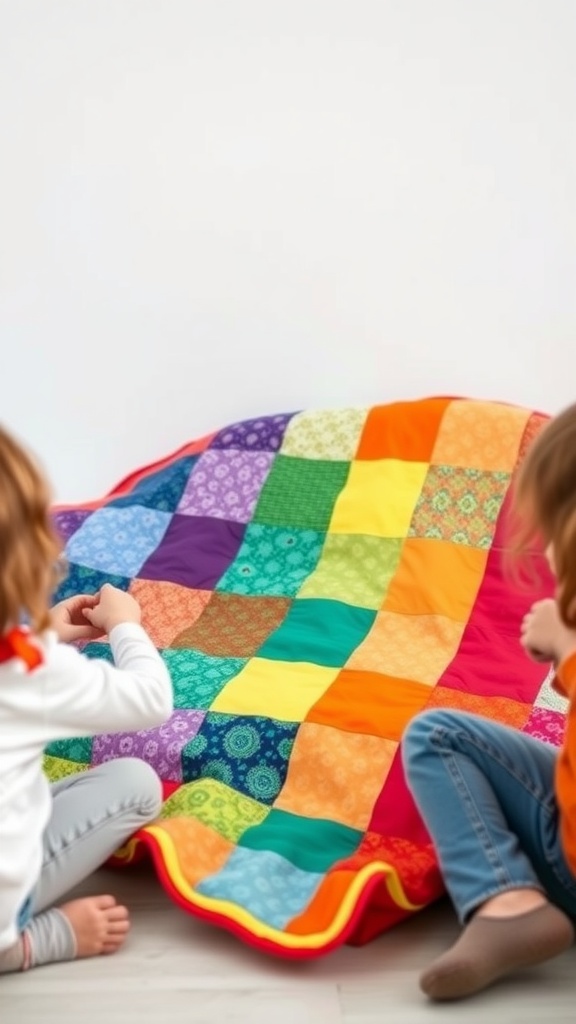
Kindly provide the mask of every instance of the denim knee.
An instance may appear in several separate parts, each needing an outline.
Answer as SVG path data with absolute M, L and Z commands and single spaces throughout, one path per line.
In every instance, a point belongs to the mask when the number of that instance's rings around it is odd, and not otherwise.
M 402 762 L 406 773 L 409 774 L 410 767 L 416 758 L 430 752 L 432 748 L 432 736 L 438 728 L 452 730 L 460 714 L 449 709 L 435 708 L 418 713 L 410 722 L 402 735 L 401 750 Z

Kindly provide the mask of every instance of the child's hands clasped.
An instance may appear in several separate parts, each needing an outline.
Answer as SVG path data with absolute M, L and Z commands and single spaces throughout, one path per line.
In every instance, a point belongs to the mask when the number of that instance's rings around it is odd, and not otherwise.
M 534 604 L 523 620 L 521 628 L 521 644 L 527 653 L 533 660 L 545 662 L 552 662 L 557 666 L 570 655 L 576 651 L 576 631 L 567 627 L 561 619 L 556 601 L 552 599 L 544 599 Z
M 117 625 L 128 622 L 140 624 L 141 618 L 140 606 L 130 594 L 106 583 L 98 594 L 73 596 L 60 602 L 51 609 L 52 624 L 58 635 L 60 641 L 68 643 L 79 640 L 96 640 L 107 634 Z

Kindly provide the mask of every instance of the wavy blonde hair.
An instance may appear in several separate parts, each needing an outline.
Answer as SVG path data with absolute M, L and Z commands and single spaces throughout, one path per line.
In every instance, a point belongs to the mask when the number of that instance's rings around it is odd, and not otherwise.
M 522 554 L 537 546 L 552 545 L 555 571 L 557 579 L 557 599 L 561 616 L 566 625 L 576 628 L 576 402 L 547 423 L 536 437 L 518 471 L 513 487 L 513 522 L 512 531 L 514 552 Z
M 27 618 L 31 629 L 39 632 L 48 627 L 50 601 L 57 578 L 57 567 L 62 547 L 50 519 L 51 494 L 48 483 L 33 457 L 0 426 L 0 634 L 21 621 L 24 614 Z

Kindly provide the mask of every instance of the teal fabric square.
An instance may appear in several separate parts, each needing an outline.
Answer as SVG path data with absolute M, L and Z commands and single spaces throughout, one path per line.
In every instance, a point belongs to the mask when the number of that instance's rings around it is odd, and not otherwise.
M 160 653 L 171 675 L 174 693 L 174 704 L 176 708 L 197 709 L 208 709 L 215 698 L 230 679 L 237 675 L 247 662 L 248 658 L 227 658 L 211 656 L 194 650 L 184 649 L 165 649 Z
M 305 579 L 314 571 L 320 557 L 325 536 L 313 530 L 304 530 L 273 527 L 253 523 L 248 526 L 241 546 L 235 559 L 218 582 L 216 590 L 245 595 L 276 596 L 295 597 Z
M 294 601 L 285 620 L 265 642 L 257 653 L 257 657 L 283 661 L 308 662 L 328 667 L 343 667 L 351 655 L 368 634 L 376 617 L 376 611 L 344 604 L 340 602 L 320 599 L 299 599 Z

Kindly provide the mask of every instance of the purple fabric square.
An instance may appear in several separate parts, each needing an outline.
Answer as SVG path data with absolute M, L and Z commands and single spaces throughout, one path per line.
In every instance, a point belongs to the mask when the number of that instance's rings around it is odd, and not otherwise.
M 247 523 L 251 518 L 261 490 L 275 457 L 272 452 L 232 450 L 208 450 L 200 457 L 189 479 L 177 509 L 178 513 L 196 516 L 210 516 Z
M 92 744 L 92 764 L 95 765 L 121 757 L 134 757 L 142 759 L 152 766 L 163 781 L 183 782 L 181 751 L 187 743 L 196 736 L 205 717 L 205 712 L 193 710 L 180 709 L 175 711 L 169 720 L 159 727 L 130 733 L 101 735 L 95 738 Z
M 275 452 L 279 450 L 288 424 L 296 413 L 289 413 L 247 420 L 231 425 L 218 433 L 211 443 L 210 448 L 223 449 L 236 449 L 258 451 L 271 451 Z
M 197 589 L 211 590 L 235 559 L 243 540 L 246 528 L 244 524 L 215 518 L 175 514 L 160 544 L 138 572 L 139 578 L 166 581 Z
M 87 510 L 62 510 L 53 513 L 53 521 L 58 534 L 64 543 L 78 530 L 83 523 L 92 513 Z

